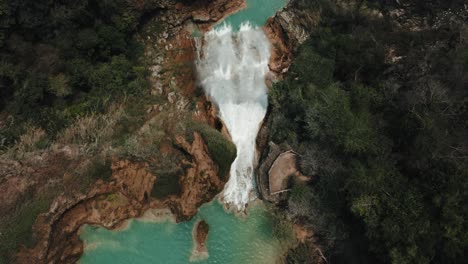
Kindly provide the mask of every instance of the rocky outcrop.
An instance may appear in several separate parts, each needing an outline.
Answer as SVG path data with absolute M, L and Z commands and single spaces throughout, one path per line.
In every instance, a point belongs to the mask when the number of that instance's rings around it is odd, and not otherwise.
M 194 7 L 197 9 L 192 12 L 192 20 L 200 24 L 205 24 L 202 26 L 211 26 L 212 22 L 216 22 L 233 13 L 243 8 L 245 8 L 246 4 L 245 0 L 235 0 L 231 1 L 219 0 L 200 0 L 195 2 Z
M 195 245 L 195 249 L 198 253 L 207 252 L 206 247 L 206 240 L 208 237 L 208 232 L 210 231 L 210 227 L 206 221 L 202 220 L 198 222 L 197 222 L 193 228 L 193 234 Z
M 171 202 L 171 209 L 177 212 L 178 220 L 186 220 L 197 213 L 198 207 L 205 202 L 210 200 L 223 189 L 224 183 L 218 177 L 218 167 L 211 158 L 207 147 L 200 133 L 194 132 L 194 138 L 192 143 L 187 142 L 185 138 L 181 136 L 176 136 L 176 144 L 189 154 L 192 160 L 184 160 L 183 163 L 187 166 L 189 166 L 181 180 L 182 194 Z
M 213 199 L 216 194 L 223 189 L 224 183 L 218 177 L 218 168 L 211 158 L 205 143 L 199 134 L 195 132 L 193 143 L 188 143 L 186 139 L 180 136 L 176 139 L 178 147 L 182 148 L 187 154 L 187 159 L 182 162 L 185 169 L 185 175 L 181 177 L 180 182 L 182 193 L 177 196 L 172 196 L 160 201 L 150 196 L 152 189 L 157 187 L 157 175 L 152 175 L 147 162 L 114 159 L 111 166 L 112 174 L 110 182 L 97 181 L 92 189 L 85 195 L 70 196 L 62 195 L 55 199 L 48 212 L 39 216 L 34 227 L 37 242 L 36 246 L 30 249 L 22 248 L 17 256 L 17 263 L 73 263 L 77 261 L 83 252 L 83 244 L 79 237 L 79 229 L 86 224 L 98 225 L 112 229 L 117 228 L 124 224 L 127 219 L 138 217 L 150 208 L 157 209 L 170 208 L 175 215 L 177 221 L 187 220 L 195 215 L 200 205 Z
M 193 227 L 192 234 L 193 245 L 192 254 L 190 257 L 190 262 L 195 262 L 199 261 L 208 257 L 208 252 L 206 246 L 206 241 L 208 237 L 208 233 L 210 230 L 210 226 L 209 228 L 208 223 L 203 220 L 199 220 Z
M 79 228 L 85 224 L 97 224 L 109 228 L 114 228 L 127 219 L 141 215 L 144 210 L 151 205 L 145 197 L 152 188 L 156 177 L 149 172 L 147 163 L 139 162 L 131 162 L 127 160 L 114 160 L 112 164 L 113 173 L 111 182 L 105 183 L 100 179 L 94 186 L 86 195 L 72 196 L 61 195 L 55 199 L 48 212 L 39 216 L 34 227 L 36 238 L 38 242 L 34 248 L 30 249 L 22 248 L 17 257 L 17 263 L 73 263 L 78 259 L 84 249 L 78 234 Z
M 122 161 L 113 163 L 111 168 L 113 172 L 113 176 L 118 184 L 117 186 L 124 195 L 140 202 L 147 201 L 149 197 L 155 181 L 156 177 L 148 172 L 148 164 L 144 163 L 132 163 L 126 160 Z
M 269 65 L 270 70 L 279 75 L 287 72 L 289 67 L 292 62 L 294 52 L 300 44 L 301 44 L 308 38 L 314 27 L 316 27 L 320 20 L 320 13 L 317 11 L 309 10 L 301 8 L 298 0 L 291 0 L 285 8 L 279 12 L 273 17 L 268 20 L 264 28 L 265 31 L 272 44 L 272 53 Z

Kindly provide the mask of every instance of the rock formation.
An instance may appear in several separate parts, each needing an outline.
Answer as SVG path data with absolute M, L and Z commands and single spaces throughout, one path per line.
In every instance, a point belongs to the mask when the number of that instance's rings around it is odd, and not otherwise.
M 169 197 L 164 200 L 158 200 L 150 197 L 151 190 L 157 187 L 157 176 L 150 172 L 148 163 L 126 160 L 115 159 L 111 164 L 112 174 L 110 182 L 99 180 L 87 194 L 74 197 L 68 197 L 62 195 L 55 199 L 48 213 L 40 215 L 34 227 L 36 238 L 38 242 L 33 249 L 22 248 L 17 257 L 17 263 L 72 263 L 79 259 L 83 251 L 83 245 L 79 237 L 79 229 L 85 224 L 91 224 L 103 226 L 107 228 L 119 228 L 127 219 L 141 216 L 148 208 L 161 208 L 170 207 L 175 214 L 178 221 L 190 219 L 196 213 L 199 206 L 205 202 L 210 201 L 223 187 L 224 183 L 218 177 L 218 168 L 209 156 L 207 148 L 199 133 L 195 133 L 194 140 L 191 145 L 182 137 L 177 137 L 177 141 L 180 147 L 184 149 L 191 158 L 183 162 L 187 168 L 184 176 L 181 177 L 182 195 L 174 197 Z
M 189 166 L 184 177 L 183 175 L 181 182 L 182 192 L 180 196 L 174 199 L 171 203 L 171 209 L 176 212 L 179 220 L 186 220 L 196 214 L 198 207 L 205 202 L 210 200 L 223 189 L 224 184 L 218 177 L 218 168 L 211 158 L 207 147 L 203 139 L 199 133 L 194 132 L 194 139 L 192 143 L 188 143 L 184 137 L 180 136 L 176 136 L 176 144 L 179 146 L 191 156 L 191 161 L 187 160 L 183 161 L 184 165 Z
M 295 0 L 291 0 L 285 8 L 279 12 L 273 17 L 268 20 L 264 28 L 265 31 L 272 44 L 272 53 L 269 64 L 270 70 L 279 75 L 286 73 L 293 59 L 293 54 L 299 45 L 306 41 L 309 35 L 320 21 L 320 14 L 309 10 L 305 10 L 300 7 L 299 1 Z
M 203 220 L 197 222 L 194 226 L 192 233 L 193 237 L 194 247 L 191 258 L 191 260 L 198 260 L 201 258 L 203 258 L 208 256 L 208 252 L 207 250 L 206 243 L 209 231 L 209 225 Z

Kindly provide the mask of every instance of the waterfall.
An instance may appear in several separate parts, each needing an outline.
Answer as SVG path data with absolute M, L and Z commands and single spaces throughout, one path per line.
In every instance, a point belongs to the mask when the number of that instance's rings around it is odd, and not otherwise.
M 198 45 L 198 59 L 196 63 L 200 81 L 205 91 L 218 106 L 220 117 L 224 122 L 237 149 L 237 156 L 231 167 L 229 180 L 226 185 L 222 194 L 222 199 L 225 203 L 235 205 L 239 211 L 244 209 L 254 189 L 254 163 L 256 152 L 256 137 L 261 123 L 266 113 L 267 103 L 267 88 L 265 82 L 265 77 L 269 70 L 268 63 L 270 56 L 270 44 L 262 29 L 252 27 L 249 23 L 243 23 L 238 32 L 233 31 L 231 27 L 226 25 L 208 32 L 204 35 L 203 44 Z

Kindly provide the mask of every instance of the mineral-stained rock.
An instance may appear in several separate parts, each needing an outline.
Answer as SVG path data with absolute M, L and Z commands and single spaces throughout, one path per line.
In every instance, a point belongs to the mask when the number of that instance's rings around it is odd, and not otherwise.
M 215 195 L 221 191 L 224 186 L 224 184 L 218 176 L 218 167 L 210 157 L 208 149 L 200 133 L 194 132 L 194 139 L 192 143 L 187 142 L 185 138 L 181 136 L 176 136 L 176 144 L 187 152 L 193 158 L 190 160 L 186 160 L 184 163 L 189 166 L 181 180 L 182 194 L 175 201 L 172 205 L 173 210 L 177 211 L 178 219 L 181 220 L 185 220 L 196 214 L 198 208 L 202 203 L 212 199 Z

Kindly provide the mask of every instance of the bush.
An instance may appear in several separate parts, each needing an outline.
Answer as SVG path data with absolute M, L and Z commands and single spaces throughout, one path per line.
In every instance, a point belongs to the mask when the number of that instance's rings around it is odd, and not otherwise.
M 68 82 L 67 77 L 63 74 L 59 74 L 57 75 L 49 78 L 49 89 L 52 93 L 58 97 L 65 97 L 71 94 L 73 92 L 68 84 Z
M 57 137 L 56 142 L 60 144 L 76 144 L 88 147 L 89 151 L 95 149 L 105 143 L 109 143 L 112 139 L 114 135 L 114 129 L 117 125 L 126 115 L 125 111 L 122 105 L 115 105 L 109 108 L 108 113 L 104 114 L 91 114 L 82 117 L 78 117 L 73 124 L 62 131 Z

